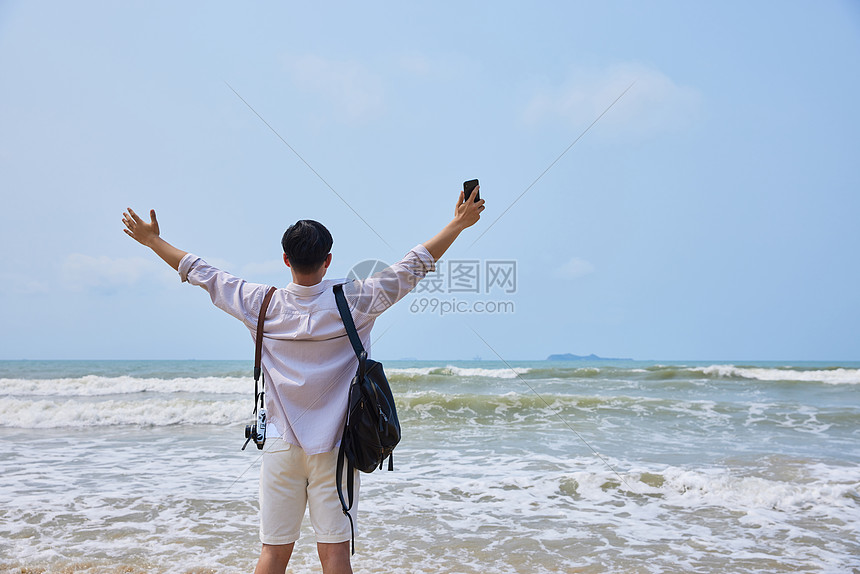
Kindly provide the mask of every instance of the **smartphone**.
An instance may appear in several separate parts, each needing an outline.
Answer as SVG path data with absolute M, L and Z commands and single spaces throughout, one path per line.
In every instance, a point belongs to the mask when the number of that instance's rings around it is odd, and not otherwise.
M 468 201 L 473 191 L 478 187 L 479 183 L 479 179 L 472 179 L 474 180 L 465 181 L 463 185 L 464 187 L 464 200 Z M 475 193 L 475 197 L 473 201 L 478 202 L 476 201 L 480 200 L 479 191 Z

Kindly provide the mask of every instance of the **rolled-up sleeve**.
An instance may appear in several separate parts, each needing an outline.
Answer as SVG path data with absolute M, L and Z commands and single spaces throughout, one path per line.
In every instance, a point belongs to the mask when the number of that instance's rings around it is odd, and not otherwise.
M 178 271 L 180 278 L 182 282 L 188 282 L 188 273 L 194 265 L 200 258 L 190 253 L 186 253 L 180 261 L 178 267 Z
M 257 317 L 267 285 L 253 284 L 234 276 L 207 263 L 202 259 L 192 254 L 186 254 L 179 263 L 178 270 L 181 280 L 203 288 L 208 292 L 213 303 L 218 307 L 250 327 L 256 324 Z

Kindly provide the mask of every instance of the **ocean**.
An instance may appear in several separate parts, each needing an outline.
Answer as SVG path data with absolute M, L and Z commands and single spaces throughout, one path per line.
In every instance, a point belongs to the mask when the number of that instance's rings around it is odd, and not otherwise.
M 395 470 L 363 475 L 354 570 L 368 573 L 701 573 L 860 572 L 860 363 L 576 362 L 430 362 L 384 361 L 397 401 L 404 436 L 394 455 Z M 259 551 L 257 512 L 259 453 L 254 447 L 240 451 L 252 407 L 252 364 L 244 361 L 0 361 L 0 573 L 251 573 Z M 320 572 L 313 536 L 307 520 L 288 572 Z

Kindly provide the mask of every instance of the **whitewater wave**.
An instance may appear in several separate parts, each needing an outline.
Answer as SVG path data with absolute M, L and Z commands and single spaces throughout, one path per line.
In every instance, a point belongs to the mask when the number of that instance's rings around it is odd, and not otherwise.
M 751 379 L 763 381 L 775 381 L 812 382 L 828 384 L 860 384 L 860 369 L 835 368 L 827 369 L 808 369 L 748 367 L 729 365 L 713 365 L 700 370 L 707 376 L 722 378 L 736 378 Z
M 512 379 L 529 372 L 533 369 L 527 368 L 470 368 L 448 365 L 443 367 L 396 368 L 386 368 L 386 372 L 390 380 L 409 380 L 426 377 L 439 376 L 444 377 Z
M 26 400 L 14 398 L 8 398 L 0 401 L 0 427 L 45 429 L 54 428 L 73 428 L 132 425 L 140 426 L 205 425 L 220 425 L 240 423 L 248 420 L 250 416 L 250 400 L 236 401 L 221 400 L 211 401 L 191 400 L 183 398 L 122 401 L 118 400 L 86 401 L 77 399 L 61 400 Z
M 584 367 L 532 367 L 496 368 L 458 367 L 450 365 L 442 367 L 436 366 L 405 368 L 391 368 L 386 370 L 391 381 L 431 381 L 445 377 L 463 379 L 470 378 L 509 379 L 522 378 L 530 380 L 626 380 L 630 381 L 647 380 L 688 382 L 692 384 L 700 380 L 740 379 L 770 382 L 803 382 L 829 384 L 860 384 L 860 369 L 841 367 L 817 368 L 791 367 L 741 366 L 729 364 L 714 364 L 705 366 L 681 365 L 655 365 L 645 368 L 624 368 L 616 366 Z
M 807 478 L 800 482 L 787 482 L 760 476 L 740 476 L 725 469 L 715 468 L 689 469 L 674 467 L 658 470 L 625 473 L 623 485 L 618 476 L 606 471 L 580 471 L 567 474 L 562 481 L 562 491 L 594 500 L 611 498 L 615 489 L 629 490 L 637 494 L 658 497 L 671 507 L 682 508 L 722 507 L 729 511 L 748 512 L 758 509 L 803 513 L 815 508 L 842 508 L 849 512 L 856 504 L 856 488 L 860 475 L 855 469 L 851 471 L 823 467 L 820 478 Z
M 533 425 L 541 426 L 554 421 L 552 415 L 573 416 L 600 413 L 625 413 L 631 416 L 660 416 L 669 413 L 673 418 L 679 414 L 709 419 L 715 417 L 714 404 L 708 401 L 681 401 L 651 398 L 647 399 L 625 396 L 599 397 L 595 396 L 505 393 L 500 395 L 448 394 L 431 391 L 398 394 L 396 402 L 401 421 L 436 420 L 441 424 L 466 425 L 479 421 L 490 424 L 502 424 L 513 421 L 527 421 Z M 16 397 L 0 398 L 0 427 L 25 428 L 46 428 L 139 425 L 148 426 L 232 424 L 244 422 L 250 415 L 251 401 L 245 397 L 233 399 L 162 395 L 144 396 L 134 396 L 106 399 L 102 397 L 38 397 L 31 399 Z
M 0 379 L 0 396 L 74 396 L 85 397 L 145 393 L 197 393 L 220 394 L 245 394 L 253 390 L 253 378 L 232 377 L 173 378 L 169 379 L 155 378 L 141 378 L 129 376 L 110 377 L 91 375 L 73 378 L 39 379 Z

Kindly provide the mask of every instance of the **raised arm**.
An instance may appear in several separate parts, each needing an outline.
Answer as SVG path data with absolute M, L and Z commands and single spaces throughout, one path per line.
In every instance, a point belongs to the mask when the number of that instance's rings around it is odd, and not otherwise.
M 150 211 L 151 222 L 145 223 L 130 207 L 123 214 L 124 232 L 139 243 L 150 248 L 162 259 L 174 269 L 178 271 L 179 263 L 186 253 L 170 244 L 161 238 L 155 210 Z
M 480 218 L 481 212 L 485 209 L 484 205 L 485 201 L 481 198 L 478 202 L 464 200 L 464 192 L 461 191 L 458 201 L 455 208 L 455 218 L 445 226 L 438 234 L 428 241 L 423 243 L 435 261 L 439 260 L 463 230 L 475 224 Z M 480 189 L 479 186 L 475 192 Z

